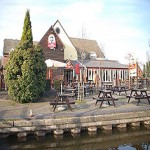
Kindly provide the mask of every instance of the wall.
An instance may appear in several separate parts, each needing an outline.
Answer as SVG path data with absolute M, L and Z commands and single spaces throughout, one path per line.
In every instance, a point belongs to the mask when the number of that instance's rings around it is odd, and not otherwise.
M 39 134 L 39 136 L 45 135 L 46 132 L 50 132 L 52 131 L 56 134 L 63 134 L 63 132 L 67 130 L 71 130 L 71 132 L 80 132 L 80 129 L 87 129 L 92 132 L 93 130 L 94 132 L 99 128 L 107 130 L 112 130 L 113 126 L 117 126 L 120 128 L 126 128 L 128 123 L 132 126 L 140 126 L 141 124 L 142 123 L 149 126 L 150 124 L 150 110 L 146 110 L 146 111 L 131 112 L 123 113 L 119 113 L 104 115 L 89 116 L 79 117 L 73 117 L 53 118 L 53 117 L 49 119 L 35 119 L 30 118 L 31 120 L 12 120 L 6 120 L 0 121 L 0 135 L 1 137 L 16 133 L 19 136 L 25 136 L 30 132 L 35 132 Z
M 64 60 L 70 59 L 71 60 L 77 60 L 78 59 L 77 52 L 75 48 L 67 35 L 67 34 L 64 30 L 60 23 L 59 22 L 58 20 L 54 26 L 54 29 L 59 28 L 60 29 L 60 33 L 58 35 L 62 41 L 65 47 L 64 52 Z

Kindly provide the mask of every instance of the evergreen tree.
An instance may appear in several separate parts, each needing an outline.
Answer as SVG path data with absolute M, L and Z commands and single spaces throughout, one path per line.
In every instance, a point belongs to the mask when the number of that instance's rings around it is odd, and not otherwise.
M 29 102 L 33 102 L 33 101 L 38 99 L 43 92 L 44 92 L 46 84 L 46 65 L 44 59 L 43 50 L 38 46 L 34 46 L 33 44 L 32 37 L 32 33 L 29 10 L 28 12 L 28 9 L 25 18 L 22 36 L 20 44 L 16 48 L 15 50 L 10 53 L 10 58 L 7 64 L 6 69 L 6 74 L 5 78 L 6 84 L 8 88 L 8 93 L 14 100 L 22 103 Z
M 33 42 L 32 29 L 30 18 L 30 15 L 29 10 L 27 10 L 24 21 L 23 34 L 22 32 L 21 42 L 27 42 L 27 40 L 29 45 L 27 45 L 32 47 L 33 46 Z

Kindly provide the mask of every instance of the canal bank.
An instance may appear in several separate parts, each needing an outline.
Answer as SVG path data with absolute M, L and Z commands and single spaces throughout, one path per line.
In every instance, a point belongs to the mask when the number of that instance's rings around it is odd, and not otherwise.
M 99 104 L 95 106 L 95 100 L 92 99 L 93 95 L 91 95 L 85 98 L 85 103 L 78 103 L 74 106 L 72 106 L 73 110 L 71 111 L 67 109 L 63 111 L 56 110 L 55 113 L 49 104 L 49 101 L 45 100 L 30 104 L 18 104 L 10 101 L 6 99 L 0 99 L 1 103 L 0 110 L 0 133 L 1 138 L 5 138 L 13 134 L 17 135 L 19 137 L 25 137 L 29 134 L 32 133 L 38 136 L 44 136 L 48 133 L 52 133 L 56 135 L 62 135 L 66 132 L 70 132 L 74 134 L 78 134 L 83 130 L 87 130 L 90 132 L 97 132 L 98 129 L 106 131 L 111 132 L 113 128 L 117 128 L 125 131 L 128 126 L 135 127 L 139 127 L 143 124 L 146 128 L 150 128 L 150 105 L 148 105 L 147 101 L 142 101 L 138 107 L 136 104 L 137 102 L 133 99 L 129 104 L 124 95 L 118 96 L 119 95 L 114 95 L 118 100 L 116 103 L 116 107 L 112 106 L 99 108 Z M 31 109 L 33 113 L 32 117 L 28 116 Z

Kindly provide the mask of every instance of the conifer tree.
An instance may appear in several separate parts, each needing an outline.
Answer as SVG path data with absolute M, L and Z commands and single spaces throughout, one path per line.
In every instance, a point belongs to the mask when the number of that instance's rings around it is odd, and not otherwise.
M 33 42 L 32 29 L 30 18 L 30 15 L 29 10 L 27 10 L 24 21 L 23 34 L 22 32 L 21 42 L 25 42 L 27 41 L 30 43 L 28 44 L 32 44 L 29 46 L 33 46 Z
M 46 84 L 46 65 L 44 61 L 44 58 L 43 51 L 39 46 L 35 46 L 33 45 L 32 36 L 32 30 L 31 26 L 29 10 L 27 10 L 24 21 L 24 24 L 22 36 L 20 44 L 17 46 L 15 50 L 10 53 L 10 58 L 7 64 L 6 69 L 6 74 L 5 78 L 6 84 L 8 88 L 8 93 L 12 99 L 18 102 L 23 103 L 28 102 L 32 102 L 38 99 L 43 92 L 44 92 Z

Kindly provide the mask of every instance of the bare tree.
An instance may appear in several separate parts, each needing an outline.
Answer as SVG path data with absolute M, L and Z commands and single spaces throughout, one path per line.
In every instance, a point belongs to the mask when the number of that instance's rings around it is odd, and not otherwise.
M 78 37 L 84 39 L 89 39 L 90 35 L 91 34 L 87 33 L 87 30 L 85 26 L 83 24 L 82 27 L 80 31 L 79 32 Z

